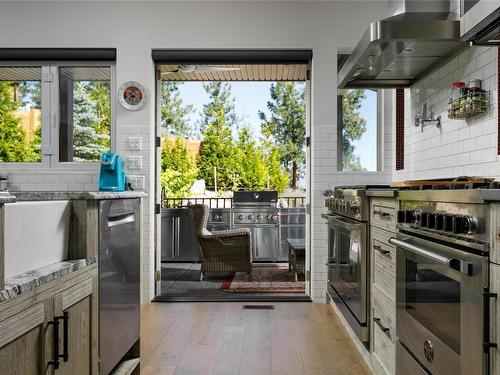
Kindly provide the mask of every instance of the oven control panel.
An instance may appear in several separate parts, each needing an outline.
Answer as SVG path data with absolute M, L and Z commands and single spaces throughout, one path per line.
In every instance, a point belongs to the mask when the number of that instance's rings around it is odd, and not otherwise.
M 426 212 L 418 210 L 399 210 L 397 220 L 399 224 L 407 224 L 411 226 L 426 229 L 433 230 L 461 235 L 472 235 L 479 232 L 479 223 L 477 218 L 473 216 L 464 214 L 456 214 L 444 212 Z
M 325 199 L 325 206 L 331 211 L 350 215 L 351 216 L 355 216 L 360 214 L 361 206 L 359 200 L 355 200 L 332 198 L 334 197 Z
M 273 211 L 260 211 L 262 212 L 254 211 L 249 211 L 247 210 L 243 211 L 239 211 L 235 210 L 233 214 L 233 223 L 236 224 L 278 224 L 280 220 L 280 215 L 279 210 Z

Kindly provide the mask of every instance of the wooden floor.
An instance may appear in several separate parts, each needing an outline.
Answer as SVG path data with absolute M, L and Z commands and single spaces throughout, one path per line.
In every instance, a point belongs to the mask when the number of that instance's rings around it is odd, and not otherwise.
M 275 310 L 242 310 L 243 303 L 155 303 L 143 305 L 142 316 L 141 345 L 141 375 L 164 375 L 168 374 L 181 375 L 296 375 L 371 374 L 329 305 L 308 303 L 275 303 Z

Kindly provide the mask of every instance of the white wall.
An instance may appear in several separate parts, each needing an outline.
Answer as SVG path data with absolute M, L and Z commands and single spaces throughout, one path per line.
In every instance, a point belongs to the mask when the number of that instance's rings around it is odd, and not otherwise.
M 324 301 L 326 281 L 326 229 L 320 217 L 324 204 L 322 191 L 340 184 L 387 181 L 391 173 L 362 175 L 336 172 L 336 57 L 338 48 L 353 47 L 370 22 L 386 15 L 387 7 L 385 1 L 368 0 L 337 2 L 145 2 L 138 4 L 127 2 L 0 2 L 0 47 L 117 47 L 117 86 L 128 80 L 136 80 L 144 84 L 152 96 L 154 89 L 154 68 L 151 58 L 151 48 L 312 48 L 314 53 L 312 85 L 312 155 L 313 275 L 312 280 L 313 296 L 316 301 Z M 153 155 L 154 103 L 151 99 L 148 106 L 137 112 L 128 112 L 117 105 L 116 117 L 117 131 L 117 151 L 127 156 L 126 137 L 140 134 L 143 138 L 143 174 L 146 178 L 146 191 L 153 193 Z M 12 180 L 19 188 L 89 190 L 96 188 L 97 173 L 86 174 L 39 173 L 35 175 L 20 172 Z M 143 301 L 149 300 L 153 293 L 153 225 L 151 220 L 153 199 L 146 200 L 143 266 Z M 388 172 L 392 164 L 390 156 L 385 158 Z M 390 125 L 386 135 L 390 140 Z
M 498 48 L 478 47 L 469 47 L 452 60 L 405 91 L 405 170 L 395 172 L 393 180 L 403 180 L 454 177 L 463 175 L 500 177 L 500 158 L 497 154 L 498 110 L 497 112 Z M 451 82 L 456 81 L 463 81 L 467 83 L 472 79 L 481 79 L 484 89 L 489 92 L 491 106 L 487 113 L 478 115 L 466 120 L 450 120 L 447 115 L 448 101 L 451 95 L 457 93 L 452 91 Z M 421 111 L 421 107 L 424 102 L 428 103 L 428 108 L 443 119 L 441 129 L 431 126 L 425 127 L 423 133 L 415 124 L 414 116 Z

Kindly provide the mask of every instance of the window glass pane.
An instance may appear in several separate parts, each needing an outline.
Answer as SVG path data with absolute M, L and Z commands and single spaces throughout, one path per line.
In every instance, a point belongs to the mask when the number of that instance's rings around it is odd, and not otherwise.
M 99 160 L 100 154 L 110 149 L 111 114 L 110 91 L 110 67 L 60 67 L 59 74 L 60 120 L 59 143 L 59 161 L 64 162 L 95 162 Z
M 42 125 L 41 104 L 41 67 L 0 67 L 0 162 L 41 162 L 41 129 Z
M 342 92 L 342 116 L 340 120 L 341 124 L 342 144 L 342 170 L 347 171 L 377 171 L 378 161 L 377 141 L 378 137 L 378 129 L 377 92 L 372 90 L 364 89 L 349 89 Z

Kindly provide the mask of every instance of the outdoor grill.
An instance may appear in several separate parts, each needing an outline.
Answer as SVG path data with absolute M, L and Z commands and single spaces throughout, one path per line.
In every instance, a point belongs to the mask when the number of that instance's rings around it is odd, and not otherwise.
M 233 228 L 248 228 L 252 233 L 252 255 L 254 261 L 266 262 L 269 261 L 274 262 L 279 259 L 280 233 L 280 217 L 279 208 L 277 207 L 278 195 L 277 191 L 238 191 L 234 193 L 233 202 Z

